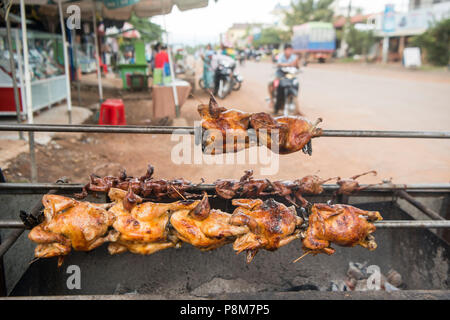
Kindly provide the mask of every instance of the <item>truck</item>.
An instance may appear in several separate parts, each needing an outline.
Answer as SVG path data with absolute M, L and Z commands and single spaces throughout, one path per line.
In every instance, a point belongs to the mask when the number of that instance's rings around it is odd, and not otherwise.
M 330 59 L 336 49 L 336 32 L 332 24 L 333 23 L 321 22 L 310 22 L 295 26 L 293 28 L 292 44 L 294 51 L 302 57 L 305 63 L 313 61 L 317 61 L 323 63 Z

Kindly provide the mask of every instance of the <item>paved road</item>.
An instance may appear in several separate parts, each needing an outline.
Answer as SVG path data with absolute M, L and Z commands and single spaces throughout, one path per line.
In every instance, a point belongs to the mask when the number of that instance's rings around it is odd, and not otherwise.
M 320 116 L 324 119 L 322 127 L 326 129 L 412 130 L 439 130 L 450 131 L 450 78 L 449 74 L 415 72 L 377 67 L 332 64 L 316 65 L 305 67 L 300 76 L 301 88 L 300 103 L 308 118 L 314 119 Z M 319 171 L 321 176 L 350 176 L 365 170 L 376 169 L 379 173 L 378 177 L 366 178 L 366 182 L 373 182 L 392 177 L 397 183 L 432 182 L 450 182 L 450 140 L 392 139 L 346 138 L 320 138 L 313 141 L 314 152 L 312 158 L 299 153 L 280 157 L 280 171 L 276 176 L 282 178 L 290 178 Z M 221 103 L 224 107 L 233 107 L 252 112 L 266 110 L 266 84 L 274 70 L 270 63 L 248 63 L 240 69 L 245 81 L 242 90 L 234 93 Z M 197 118 L 194 106 L 187 105 L 184 113 L 186 117 L 193 119 Z M 233 169 L 226 166 L 224 170 L 235 176 Z M 207 100 L 205 95 L 199 94 L 198 99 Z

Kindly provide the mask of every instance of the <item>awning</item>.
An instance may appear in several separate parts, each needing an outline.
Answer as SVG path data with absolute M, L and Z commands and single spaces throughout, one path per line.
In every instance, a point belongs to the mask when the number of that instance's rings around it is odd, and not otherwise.
M 145 18 L 158 15 L 169 14 L 176 5 L 180 11 L 184 11 L 208 6 L 208 0 L 95 0 L 96 11 L 100 16 L 106 19 L 125 21 L 129 20 L 133 14 L 141 18 Z M 88 19 L 92 19 L 92 12 L 93 0 L 70 1 L 62 0 L 64 15 L 68 16 L 66 8 L 71 5 L 77 5 L 81 10 L 81 17 L 83 20 Z M 25 0 L 25 4 L 30 5 L 40 5 L 39 12 L 46 15 L 57 16 L 58 14 L 57 0 Z M 19 0 L 14 0 L 14 3 L 19 3 Z

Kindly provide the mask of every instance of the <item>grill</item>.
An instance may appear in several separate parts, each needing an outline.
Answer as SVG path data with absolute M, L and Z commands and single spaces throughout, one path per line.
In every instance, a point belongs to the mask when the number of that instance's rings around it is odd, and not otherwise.
M 377 223 L 377 251 L 371 252 L 359 247 L 349 248 L 335 246 L 336 252 L 333 256 L 319 255 L 306 257 L 299 263 L 290 263 L 301 253 L 299 241 L 295 241 L 275 252 L 261 251 L 251 264 L 247 265 L 243 256 L 236 256 L 229 245 L 210 252 L 202 252 L 188 245 L 184 245 L 179 249 L 164 250 L 149 256 L 141 256 L 128 253 L 110 257 L 104 246 L 90 252 L 73 252 L 66 258 L 63 267 L 58 270 L 55 259 L 41 259 L 29 265 L 35 245 L 23 236 L 25 228 L 18 218 L 21 209 L 36 215 L 41 209 L 40 198 L 46 193 L 70 194 L 81 190 L 82 185 L 60 182 L 54 183 L 8 183 L 3 181 L 0 185 L 0 198 L 3 213 L 0 217 L 0 295 L 13 297 L 22 296 L 35 297 L 48 296 L 89 298 L 92 294 L 105 298 L 240 298 L 254 299 L 269 298 L 292 299 L 345 298 L 450 298 L 449 284 L 450 222 L 444 218 L 450 216 L 450 184 L 417 184 L 401 185 L 387 184 L 370 187 L 353 196 L 341 196 L 336 202 L 353 204 L 364 210 L 376 210 L 381 211 L 385 220 Z M 325 292 L 332 280 L 344 278 L 350 261 L 361 262 L 379 266 L 383 272 L 393 268 L 402 275 L 406 290 L 393 293 L 385 292 Z M 86 126 L 34 125 L 0 125 L 0 131 L 26 131 L 128 133 L 153 134 L 194 134 L 198 129 L 190 127 Z M 361 131 L 347 130 L 325 130 L 323 136 L 346 137 L 425 138 L 450 138 L 450 132 Z M 79 266 L 81 271 L 81 289 L 68 290 L 66 268 L 72 265 Z M 339 186 L 333 185 L 324 185 L 324 194 L 308 197 L 311 202 L 326 202 Z M 211 202 L 212 206 L 230 212 L 231 201 L 213 198 Z M 192 191 L 214 192 L 214 186 L 210 184 L 192 185 Z M 100 199 L 87 198 L 94 202 Z

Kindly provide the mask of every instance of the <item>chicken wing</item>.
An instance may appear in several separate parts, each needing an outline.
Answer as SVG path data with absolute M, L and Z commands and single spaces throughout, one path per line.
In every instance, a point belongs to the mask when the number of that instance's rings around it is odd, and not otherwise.
M 248 228 L 244 226 L 236 226 L 231 223 L 231 215 L 219 210 L 210 209 L 209 202 L 206 193 L 201 201 L 181 201 L 175 204 L 179 205 L 172 214 L 170 220 L 171 225 L 175 230 L 175 234 L 179 239 L 192 245 L 203 251 L 211 250 L 222 246 L 232 241 L 238 236 L 248 232 Z
M 233 245 L 234 250 L 239 253 L 245 250 L 247 253 L 246 261 L 250 263 L 260 248 L 272 251 L 277 249 L 300 237 L 300 230 L 296 229 L 302 225 L 303 219 L 297 216 L 294 206 L 289 208 L 282 204 L 270 199 L 263 201 L 259 199 L 234 199 L 231 204 L 238 207 L 234 211 L 232 216 L 231 223 L 237 226 L 245 226 L 249 228 L 249 232 L 244 234 L 237 238 Z
M 366 211 L 347 205 L 338 204 L 334 205 L 320 204 L 314 204 L 311 208 L 311 213 L 309 217 L 309 225 L 303 240 L 303 247 L 306 251 L 310 251 L 315 254 L 320 253 L 332 254 L 336 251 L 331 247 L 332 242 L 341 246 L 350 247 L 360 245 L 370 250 L 375 250 L 377 245 L 372 234 L 377 228 L 371 222 L 382 220 L 381 214 L 377 211 Z
M 35 258 L 44 258 L 58 256 L 58 267 L 63 263 L 63 256 L 68 254 L 73 249 L 79 251 L 89 251 L 108 241 L 114 240 L 116 237 L 115 233 L 108 232 L 108 228 L 114 223 L 114 215 L 106 210 L 110 205 L 106 204 L 101 205 L 87 202 L 80 202 L 73 199 L 57 195 L 47 195 L 43 196 L 44 214 L 45 220 L 40 224 L 32 229 L 28 235 L 29 239 L 39 244 L 35 250 Z

